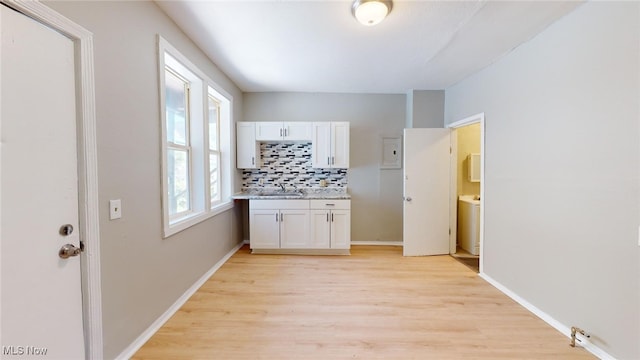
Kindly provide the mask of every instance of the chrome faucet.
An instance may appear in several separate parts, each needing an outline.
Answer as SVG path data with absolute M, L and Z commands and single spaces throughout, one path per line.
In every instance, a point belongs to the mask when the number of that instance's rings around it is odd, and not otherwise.
M 282 192 L 285 192 L 286 191 L 285 186 L 284 184 L 280 183 L 279 185 L 282 190 Z

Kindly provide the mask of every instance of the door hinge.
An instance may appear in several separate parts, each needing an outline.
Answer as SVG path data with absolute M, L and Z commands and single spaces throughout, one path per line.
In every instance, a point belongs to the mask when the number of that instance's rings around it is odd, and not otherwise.
M 81 252 L 84 252 L 85 248 L 85 246 L 84 241 L 80 241 L 79 243 L 79 247 Z
M 452 154 L 452 147 L 450 147 L 450 154 Z
M 451 235 L 451 229 L 449 227 L 449 235 Z

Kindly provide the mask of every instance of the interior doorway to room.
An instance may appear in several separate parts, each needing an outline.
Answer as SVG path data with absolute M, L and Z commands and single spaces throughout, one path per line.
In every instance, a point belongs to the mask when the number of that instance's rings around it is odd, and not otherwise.
M 451 145 L 452 150 L 451 165 L 451 201 L 450 226 L 451 230 L 450 243 L 450 254 L 461 262 L 477 272 L 482 272 L 482 256 L 484 219 L 483 214 L 484 192 L 484 114 L 478 114 L 449 125 L 451 129 Z

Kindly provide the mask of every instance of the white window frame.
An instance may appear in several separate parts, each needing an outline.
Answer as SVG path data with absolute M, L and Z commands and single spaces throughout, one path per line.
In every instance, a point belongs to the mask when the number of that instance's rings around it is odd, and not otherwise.
M 231 124 L 233 123 L 232 112 L 233 97 L 213 81 L 166 40 L 158 35 L 158 47 L 160 90 L 161 138 L 162 169 L 161 174 L 162 191 L 161 195 L 162 203 L 163 237 L 168 237 L 234 207 L 231 199 L 232 177 L 231 159 L 232 137 Z M 169 215 L 167 152 L 171 146 L 167 139 L 167 126 L 165 96 L 165 71 L 167 67 L 190 82 L 189 89 L 189 118 L 188 122 L 189 174 L 190 210 L 173 216 Z M 216 202 L 211 202 L 209 158 L 211 152 L 209 146 L 209 114 L 208 107 L 209 95 L 219 103 L 218 120 L 218 142 L 219 172 L 218 177 L 220 200 Z
M 216 114 L 217 118 L 215 123 L 216 125 L 216 140 L 217 148 L 212 148 L 210 142 L 207 147 L 209 159 L 214 155 L 217 159 L 217 172 L 216 176 L 217 180 L 217 188 L 218 198 L 214 198 L 213 194 L 209 194 L 210 204 L 210 208 L 214 208 L 222 202 L 222 188 L 221 184 L 222 182 L 221 173 L 222 155 L 220 149 L 220 125 L 222 116 L 221 115 L 221 104 L 223 101 L 218 98 L 218 93 L 210 87 L 208 89 L 208 101 L 210 100 L 214 102 L 217 107 Z M 206 173 L 211 174 L 211 170 L 210 167 Z M 207 121 L 207 126 L 210 126 L 210 121 Z M 208 134 L 211 128 L 207 128 L 207 132 Z M 206 139 L 210 139 L 209 135 Z M 208 166 L 211 162 L 207 162 Z
M 191 183 L 193 182 L 192 163 L 192 158 L 191 135 L 190 106 L 191 90 L 190 81 L 175 70 L 165 64 L 165 76 L 167 71 L 186 83 L 185 96 L 186 96 L 185 103 L 187 108 L 185 110 L 185 125 L 186 129 L 185 136 L 185 143 L 184 145 L 169 141 L 164 135 L 164 141 L 166 142 L 167 152 L 171 149 L 186 152 L 188 164 L 188 171 L 187 175 L 188 179 L 189 203 L 189 207 L 184 211 L 173 214 L 169 214 L 170 221 L 176 221 L 188 216 L 193 212 L 193 207 L 194 201 Z M 165 117 L 164 126 L 166 131 L 167 121 Z M 163 85 L 164 94 L 166 94 L 166 90 Z M 165 105 L 165 115 L 166 117 L 166 103 Z M 167 203 L 169 203 L 170 199 L 167 199 Z M 164 180 L 168 177 L 165 175 Z M 166 156 L 164 160 L 168 159 Z

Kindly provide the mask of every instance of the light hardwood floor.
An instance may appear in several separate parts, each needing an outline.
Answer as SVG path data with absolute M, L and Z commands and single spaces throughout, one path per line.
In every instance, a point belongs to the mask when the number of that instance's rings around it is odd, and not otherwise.
M 202 286 L 199 290 L 135 355 L 136 359 L 595 359 L 580 347 L 571 348 L 567 338 L 491 286 L 466 267 L 449 256 L 419 257 L 402 257 L 401 247 L 377 246 L 354 246 L 350 256 L 251 255 L 246 245 Z

